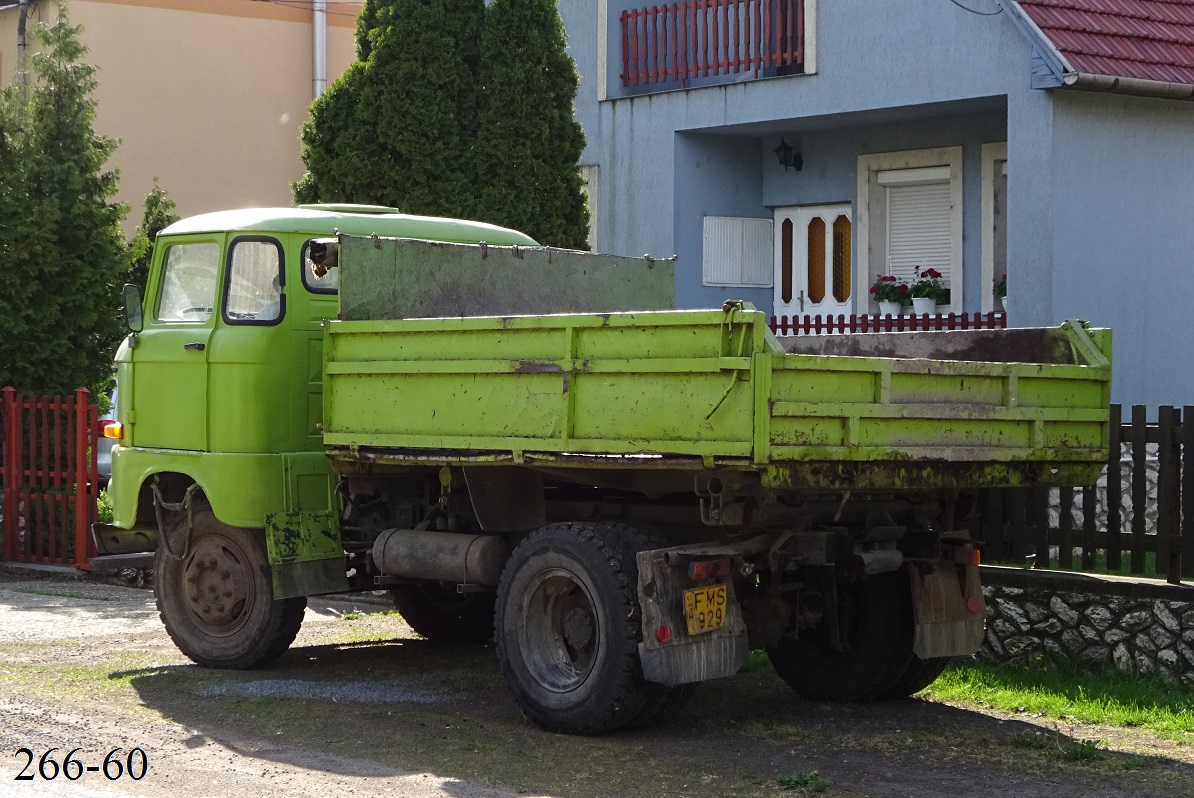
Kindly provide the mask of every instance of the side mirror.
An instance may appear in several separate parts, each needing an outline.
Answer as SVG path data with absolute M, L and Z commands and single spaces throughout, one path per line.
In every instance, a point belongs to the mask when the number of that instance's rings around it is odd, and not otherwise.
M 125 284 L 123 288 L 123 296 L 125 308 L 125 319 L 127 327 L 134 333 L 140 333 L 143 329 L 143 321 L 142 298 L 140 290 L 135 284 Z
M 308 256 L 313 265 L 312 271 L 317 278 L 323 278 L 329 270 L 338 266 L 338 240 L 334 238 L 312 240 L 309 246 L 309 252 Z

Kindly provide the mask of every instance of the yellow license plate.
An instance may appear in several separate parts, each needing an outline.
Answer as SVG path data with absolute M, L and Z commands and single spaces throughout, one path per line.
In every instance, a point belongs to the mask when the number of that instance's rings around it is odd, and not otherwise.
M 725 584 L 687 590 L 684 594 L 684 606 L 689 636 L 714 631 L 725 626 L 727 614 L 727 588 Z

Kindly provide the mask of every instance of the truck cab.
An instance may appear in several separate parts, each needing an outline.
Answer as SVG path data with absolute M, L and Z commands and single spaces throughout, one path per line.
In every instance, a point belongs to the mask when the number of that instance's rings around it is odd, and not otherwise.
M 392 208 L 357 205 L 310 205 L 289 209 L 263 208 L 209 213 L 177 221 L 159 233 L 141 306 L 142 328 L 125 339 L 115 357 L 121 393 L 119 439 L 112 457 L 114 525 L 155 542 L 161 505 L 179 502 L 191 485 L 198 485 L 219 521 L 237 527 L 261 528 L 267 512 L 328 509 L 332 473 L 322 449 L 322 323 L 338 315 L 337 269 L 316 268 L 311 248 L 338 234 L 416 238 L 447 242 L 531 246 L 536 243 L 525 234 L 481 223 L 406 215 Z

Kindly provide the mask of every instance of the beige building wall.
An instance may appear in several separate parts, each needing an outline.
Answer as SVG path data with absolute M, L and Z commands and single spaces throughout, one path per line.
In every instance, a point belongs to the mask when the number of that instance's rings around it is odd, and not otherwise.
M 236 207 L 292 205 L 290 183 L 305 171 L 299 156 L 299 133 L 312 97 L 312 13 L 309 1 L 280 3 L 260 0 L 68 0 L 71 23 L 84 26 L 83 39 L 89 50 L 86 60 L 98 68 L 96 131 L 123 140 L 109 164 L 121 171 L 119 199 L 132 205 L 129 228 L 139 223 L 142 201 L 156 176 L 183 216 Z M 328 2 L 327 64 L 329 84 L 352 62 L 355 54 L 353 31 L 358 4 Z M 11 83 L 16 72 L 16 8 L 0 10 L 0 82 Z M 40 0 L 29 21 L 52 21 L 55 12 L 51 0 Z

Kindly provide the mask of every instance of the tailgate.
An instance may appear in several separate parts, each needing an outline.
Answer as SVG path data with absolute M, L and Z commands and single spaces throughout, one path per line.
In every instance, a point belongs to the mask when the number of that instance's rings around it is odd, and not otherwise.
M 875 485 L 924 487 L 938 479 L 942 485 L 1093 484 L 1106 460 L 1109 439 L 1110 367 L 1110 330 L 1091 329 L 1081 322 L 1068 322 L 1060 327 L 937 333 L 903 333 L 789 338 L 775 341 L 783 353 L 763 357 L 756 370 L 769 384 L 767 411 L 759 437 L 758 461 L 774 464 L 800 461 L 806 474 L 815 474 L 809 462 L 850 463 L 859 473 L 859 483 L 870 481 L 861 464 L 886 465 L 873 473 Z M 953 468 L 927 470 L 922 466 L 934 461 L 947 461 Z M 831 468 L 834 484 L 842 484 L 843 468 Z

